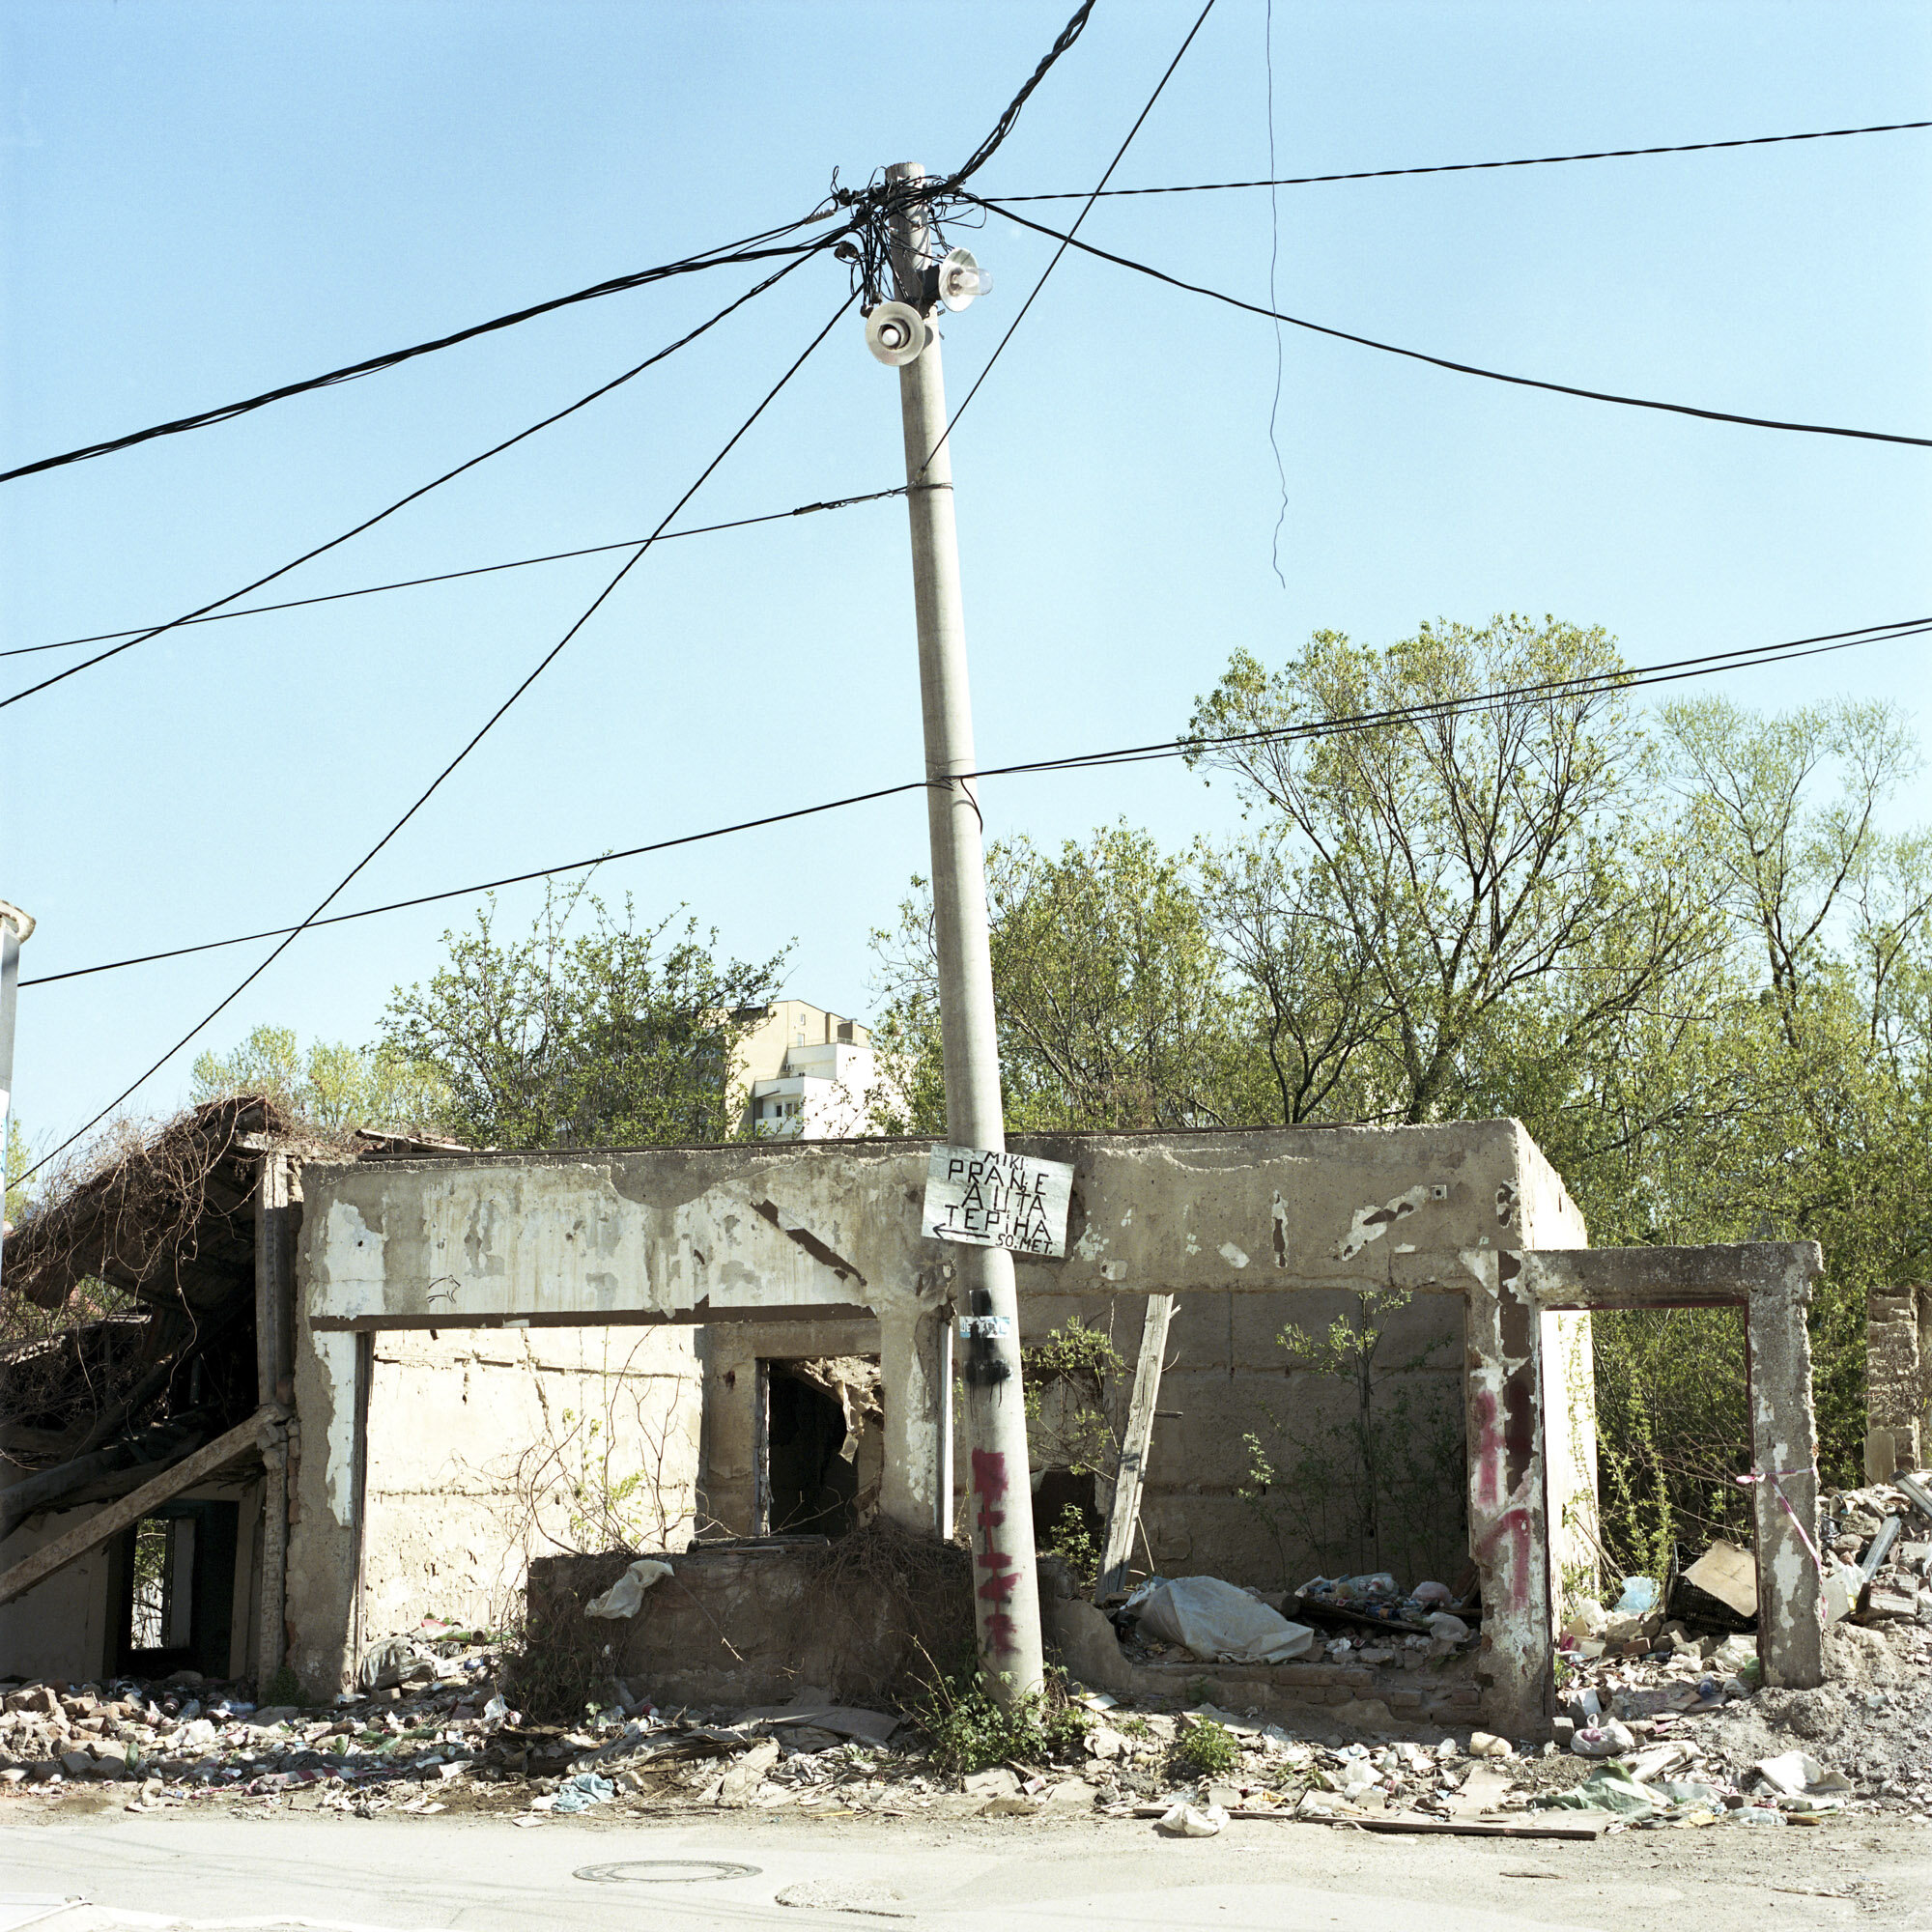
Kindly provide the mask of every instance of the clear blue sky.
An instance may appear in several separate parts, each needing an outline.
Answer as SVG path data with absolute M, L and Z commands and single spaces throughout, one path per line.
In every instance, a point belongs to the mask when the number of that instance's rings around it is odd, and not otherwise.
M 783 220 L 893 159 L 949 165 L 973 148 L 1054 35 L 1070 4 L 190 3 L 15 0 L 4 10 L 4 458 L 18 462 L 243 395 Z M 1069 256 L 989 379 L 954 444 L 980 754 L 987 765 L 1172 734 L 1238 644 L 1279 661 L 1321 625 L 1385 642 L 1436 614 L 1477 621 L 1507 608 L 1607 625 L 1639 663 L 1921 611 L 1932 454 L 1677 420 L 1480 383 L 1289 331 L 1279 430 L 1290 483 L 1281 588 L 1268 561 L 1279 498 L 1265 427 L 1276 355 L 1268 325 Z M 1283 190 L 1281 305 L 1338 327 L 1553 380 L 1756 413 L 1931 434 L 1927 224 L 1932 135 L 1909 133 L 1742 152 Z M 297 919 L 349 866 L 578 614 L 609 565 L 588 560 L 171 635 L 0 716 L 0 893 L 39 915 L 28 975 Z M 363 905 L 917 776 L 918 702 L 903 508 L 892 502 L 655 552 L 345 901 Z M 1273 45 L 1278 171 L 1300 174 L 1923 119 L 1932 103 L 1932 11 L 1921 5 L 1279 4 Z M 7 646 L 171 617 L 248 580 L 641 358 L 752 279 L 732 270 L 603 301 L 232 423 L 4 487 Z M 623 537 L 651 527 L 844 293 L 830 263 L 811 266 L 682 356 L 291 579 L 291 595 Z M 916 796 L 611 869 L 603 888 L 655 911 L 686 902 L 747 956 L 797 940 L 789 991 L 846 1012 L 868 1009 L 869 946 L 924 856 Z M 15 1106 L 41 1148 L 89 1116 L 260 957 L 249 948 L 28 992 L 20 1000 Z M 898 481 L 896 386 L 845 324 L 686 512 L 705 523 Z M 1186 30 L 1197 0 L 1103 0 L 980 185 L 1014 193 L 1093 185 Z M 1265 173 L 1264 4 L 1221 0 L 1116 179 L 1142 185 Z M 306 936 L 205 1036 L 226 1048 L 261 1020 L 366 1040 L 393 984 L 428 974 L 462 903 Z M 987 785 L 988 829 L 1056 841 L 1123 813 L 1175 844 L 1230 823 L 1232 799 L 1162 767 Z M 1270 240 L 1265 193 L 1102 203 L 1085 233 L 1179 273 L 1264 300 Z M 1840 692 L 1919 700 L 1925 658 L 1917 640 L 1731 681 L 1767 706 Z M 976 242 L 999 288 L 946 331 L 956 401 L 1045 263 L 1048 244 L 995 221 Z M 185 1094 L 190 1048 L 134 1104 L 164 1112 Z M 534 909 L 534 886 L 504 895 L 511 923 Z

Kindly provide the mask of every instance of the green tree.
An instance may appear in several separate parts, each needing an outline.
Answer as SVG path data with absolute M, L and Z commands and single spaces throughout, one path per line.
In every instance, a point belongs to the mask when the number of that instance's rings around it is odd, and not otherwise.
M 298 1120 L 333 1132 L 359 1126 L 421 1128 L 439 1122 L 445 1108 L 444 1083 L 436 1069 L 386 1047 L 359 1048 L 345 1042 L 313 1041 L 303 1053 L 295 1030 L 266 1024 L 255 1028 L 239 1046 L 222 1056 L 207 1050 L 193 1062 L 189 1100 L 196 1105 L 236 1094 L 260 1094 Z
M 5 1194 L 4 1216 L 7 1224 L 17 1224 L 24 1216 L 32 1201 L 31 1186 L 19 1179 L 33 1165 L 30 1148 L 18 1119 L 10 1113 L 7 1120 L 5 1149 Z
M 1506 616 L 1480 630 L 1444 622 L 1378 652 L 1328 631 L 1277 673 L 1238 651 L 1217 689 L 1196 706 L 1189 736 L 1205 739 L 1190 762 L 1232 778 L 1266 843 L 1222 859 L 1216 874 L 1225 923 L 1244 950 L 1244 968 L 1292 1048 L 1280 1086 L 1285 1116 L 1347 1095 L 1360 1117 L 1418 1122 L 1465 1113 L 1499 1052 L 1495 1037 L 1535 1009 L 1538 1052 L 1574 1063 L 1713 938 L 1713 926 L 1668 864 L 1669 846 L 1637 830 L 1660 775 L 1641 726 L 1615 682 L 1622 661 L 1603 631 Z
M 780 984 L 784 953 L 758 964 L 719 959 L 716 935 L 673 915 L 640 925 L 628 899 L 620 919 L 588 893 L 552 894 L 527 936 L 506 943 L 497 937 L 494 904 L 478 910 L 475 931 L 444 934 L 449 959 L 427 983 L 396 989 L 383 1022 L 384 1046 L 409 1063 L 435 1069 L 446 1092 L 440 1118 L 450 1132 L 474 1145 L 538 1148 L 717 1142 L 731 1135 L 728 1086 L 734 1050 Z M 571 930 L 578 914 L 588 914 L 588 929 Z
M 1046 856 L 1023 837 L 995 843 L 987 862 L 988 907 L 1006 1115 L 1013 1131 L 1155 1127 L 1219 1123 L 1236 1033 L 1235 994 L 1190 861 L 1163 854 L 1150 835 L 1121 824 Z M 939 1020 L 929 897 L 915 880 L 920 896 L 903 904 L 897 931 L 875 934 L 885 1002 L 881 1034 L 914 1123 L 933 1131 L 944 1123 Z

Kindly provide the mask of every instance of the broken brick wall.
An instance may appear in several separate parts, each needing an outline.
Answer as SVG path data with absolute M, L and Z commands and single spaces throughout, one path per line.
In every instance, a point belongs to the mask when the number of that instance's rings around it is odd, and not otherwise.
M 1885 1293 L 1873 1291 L 1867 1298 L 1867 1428 L 1865 1443 L 1865 1475 L 1869 1482 L 1887 1482 L 1897 1469 L 1912 1472 L 1924 1467 L 1932 1445 L 1932 1286 L 1909 1286 Z

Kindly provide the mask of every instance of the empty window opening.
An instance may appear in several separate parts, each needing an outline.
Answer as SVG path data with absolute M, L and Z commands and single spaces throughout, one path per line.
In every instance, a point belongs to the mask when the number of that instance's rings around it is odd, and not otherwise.
M 1067 1563 L 1076 1586 L 1090 1588 L 1097 1574 L 1105 1524 L 1096 1501 L 1096 1479 L 1091 1470 L 1076 1473 L 1063 1468 L 1048 1468 L 1034 1482 L 1034 1531 L 1037 1552 L 1059 1556 Z
M 855 1358 L 760 1361 L 763 1399 L 759 1450 L 762 1533 L 776 1535 L 812 1534 L 837 1538 L 850 1533 L 876 1513 L 883 1463 L 882 1406 L 877 1360 Z
M 113 1587 L 119 1607 L 115 1673 L 152 1678 L 188 1667 L 212 1677 L 226 1678 L 229 1674 L 239 1509 L 234 1502 L 189 1501 L 172 1504 L 135 1522 L 119 1540 Z

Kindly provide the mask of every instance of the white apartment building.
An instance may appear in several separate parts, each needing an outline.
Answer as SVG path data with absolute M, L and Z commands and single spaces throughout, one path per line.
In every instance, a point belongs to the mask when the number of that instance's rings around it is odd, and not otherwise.
M 779 1000 L 765 1007 L 739 1010 L 733 1017 L 753 1022 L 737 1048 L 734 1083 L 741 1124 L 772 1138 L 832 1139 L 877 1132 L 878 1072 L 867 1028 L 800 1000 Z

